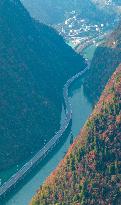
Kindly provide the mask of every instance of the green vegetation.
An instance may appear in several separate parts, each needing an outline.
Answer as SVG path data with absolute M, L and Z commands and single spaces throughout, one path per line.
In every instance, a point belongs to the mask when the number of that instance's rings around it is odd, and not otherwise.
M 116 30 L 113 32 L 108 40 L 97 48 L 94 54 L 94 56 L 92 60 L 90 69 L 85 79 L 84 88 L 85 93 L 89 98 L 89 100 L 93 103 L 95 103 L 99 98 L 106 84 L 115 70 L 117 66 L 121 63 L 121 49 L 120 51 L 121 45 L 121 23 L 120 23 Z
M 62 94 L 62 90 L 63 86 L 67 80 L 69 78 L 85 67 L 84 59 L 77 54 L 68 46 L 64 42 L 61 36 L 60 36 L 51 28 L 37 22 L 32 19 L 22 5 L 19 0 L 9 1 L 11 0 L 2 0 L 0 3 L 0 170 L 5 170 L 26 160 L 35 154 L 44 144 L 44 140 L 49 141 L 59 126 L 60 116 L 63 97 Z
M 114 205 L 120 204 L 121 194 L 121 138 L 120 140 L 121 134 L 121 65 L 113 75 L 111 79 L 108 83 L 101 97 L 92 114 L 77 138 L 71 146 L 67 154 L 63 160 L 56 169 L 40 188 L 30 204 L 32 205 L 88 205 L 86 204 L 93 205 L 109 204 L 111 205 L 116 204 Z
M 116 15 L 114 11 L 112 12 L 110 8 L 108 7 L 102 9 L 102 8 L 98 6 L 91 0 L 65 0 L 56 0 L 56 4 L 54 0 L 38 0 L 34 1 L 28 0 L 21 0 L 21 1 L 29 11 L 33 17 L 34 17 L 42 22 L 46 23 L 47 24 L 57 24 L 64 21 L 66 16 L 68 15 L 68 12 L 77 11 L 81 17 L 82 18 L 86 19 L 89 21 L 97 23 L 98 22 L 102 23 L 114 20 L 115 16 Z

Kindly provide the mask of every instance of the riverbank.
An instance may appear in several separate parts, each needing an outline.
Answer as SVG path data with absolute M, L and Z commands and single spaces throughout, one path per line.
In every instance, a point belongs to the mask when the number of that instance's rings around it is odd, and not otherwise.
M 9 201 L 7 198 L 3 205 L 27 205 L 38 188 L 45 180 L 55 168 L 56 168 L 58 164 L 63 158 L 69 147 L 72 140 L 72 136 L 68 135 L 66 139 L 62 146 L 62 147 L 59 148 L 54 156 L 50 156 L 50 158 L 48 161 L 42 168 L 40 167 L 38 171 L 34 173 L 32 177 L 20 187 L 18 187 L 18 189 L 14 194 L 9 196 Z M 69 90 L 69 97 L 71 101 L 72 109 L 72 129 L 73 139 L 77 136 L 91 112 L 92 110 L 92 106 L 88 101 L 88 100 L 85 96 L 83 90 L 83 82 L 82 77 L 81 77 L 73 83 L 73 84 Z M 64 109 L 63 107 L 62 111 L 60 124 L 62 125 L 64 122 L 65 116 Z M 87 58 L 89 57 L 88 54 L 89 54 L 87 51 Z
M 64 104 L 66 112 L 66 116 L 63 124 L 60 128 L 58 132 L 56 132 L 52 139 L 48 142 L 46 143 L 42 149 L 40 149 L 38 153 L 25 164 L 24 165 L 20 170 L 18 170 L 16 174 L 15 174 L 6 182 L 0 187 L 0 200 L 2 197 L 5 198 L 7 193 L 14 189 L 15 189 L 16 185 L 22 180 L 23 180 L 26 175 L 33 170 L 33 168 L 40 162 L 44 160 L 42 159 L 46 159 L 46 158 L 50 153 L 63 139 L 69 132 L 71 127 L 72 121 L 72 110 L 70 100 L 68 93 L 70 88 L 73 84 L 78 78 L 83 76 L 89 68 L 89 65 L 87 65 L 87 67 L 83 70 L 78 73 L 74 76 L 69 79 L 64 86 L 63 91 Z
M 69 139 L 68 137 L 65 142 L 61 148 L 57 151 L 56 155 L 51 158 L 50 159 L 47 164 L 44 165 L 43 168 L 38 171 L 33 178 L 30 179 L 21 189 L 17 191 L 14 196 L 11 196 L 11 199 L 4 203 L 6 204 L 3 205 L 27 205 L 38 188 L 44 181 L 48 175 L 52 172 L 64 156 L 70 145 L 71 135 Z M 80 79 L 78 79 L 73 85 L 70 90 L 69 93 L 70 98 L 72 106 L 72 132 L 74 137 L 78 135 L 76 134 L 79 133 L 80 129 L 84 124 L 90 113 L 91 113 L 92 109 L 91 105 L 90 105 L 84 95 L 83 90 L 82 80 Z M 62 117 L 61 124 L 64 119 L 64 110 L 63 108 L 62 115 Z M 84 111 L 85 109 L 85 113 Z

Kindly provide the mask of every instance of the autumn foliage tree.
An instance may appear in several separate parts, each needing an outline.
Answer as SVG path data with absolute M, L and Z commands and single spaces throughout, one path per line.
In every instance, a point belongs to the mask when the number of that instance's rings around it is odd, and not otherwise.
M 79 135 L 71 146 L 67 154 L 51 176 L 50 175 L 31 202 L 31 205 L 89 205 L 109 205 L 118 204 L 118 201 L 120 201 L 121 187 L 121 66 L 114 72 L 114 73 L 111 79 L 108 83 L 101 97 L 92 114 L 81 131 Z

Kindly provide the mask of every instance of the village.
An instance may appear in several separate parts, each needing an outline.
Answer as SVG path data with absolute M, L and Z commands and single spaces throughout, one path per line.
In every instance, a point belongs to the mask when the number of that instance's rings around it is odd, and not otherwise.
M 66 19 L 64 22 L 54 26 L 54 28 L 58 31 L 60 35 L 62 35 L 67 43 L 78 52 L 80 52 L 86 47 L 93 44 L 97 46 L 98 46 L 100 41 L 104 39 L 104 38 L 107 34 L 107 30 L 110 34 L 110 29 L 115 25 L 107 24 L 109 23 L 104 24 L 103 22 L 98 23 L 98 24 L 94 22 L 95 23 L 90 22 L 86 19 L 82 19 L 80 15 L 75 11 L 71 11 L 73 12 L 68 12 L 67 15 Z

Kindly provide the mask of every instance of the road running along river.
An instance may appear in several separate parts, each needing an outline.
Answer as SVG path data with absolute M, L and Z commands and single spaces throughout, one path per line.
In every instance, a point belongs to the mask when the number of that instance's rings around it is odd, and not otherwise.
M 72 121 L 72 109 L 69 96 L 68 95 L 69 89 L 73 82 L 76 80 L 80 77 L 82 77 L 89 68 L 89 64 L 85 69 L 81 71 L 74 76 L 68 80 L 64 86 L 63 91 L 64 102 L 66 110 L 66 113 L 65 120 L 62 126 L 60 126 L 60 128 L 58 132 L 56 133 L 55 134 L 51 140 L 44 145 L 44 147 L 32 158 L 16 173 L 6 182 L 1 186 L 0 187 L 0 197 L 1 197 L 7 193 L 10 189 L 14 188 L 17 183 L 36 165 L 38 161 L 42 160 L 45 155 L 48 155 L 48 151 L 50 151 L 58 142 L 59 141 L 63 138 L 63 135 L 65 135 L 66 131 L 70 126 L 70 124 Z
M 11 197 L 9 201 L 8 201 L 1 205 L 27 205 L 38 188 L 44 181 L 49 174 L 53 171 L 65 154 L 65 153 L 68 149 L 70 145 L 70 138 L 69 136 L 63 145 L 54 156 L 52 156 L 47 164 L 45 164 L 43 168 L 38 171 L 38 173 L 36 173 L 34 177 L 29 180 L 16 194 Z M 83 90 L 83 86 L 80 78 L 73 84 L 70 89 L 70 97 L 72 108 L 72 132 L 75 137 L 78 133 L 79 133 L 80 129 L 84 124 L 85 122 L 92 110 L 92 107 L 84 95 Z M 64 109 L 62 109 L 62 116 L 61 123 L 63 124 L 65 117 Z

